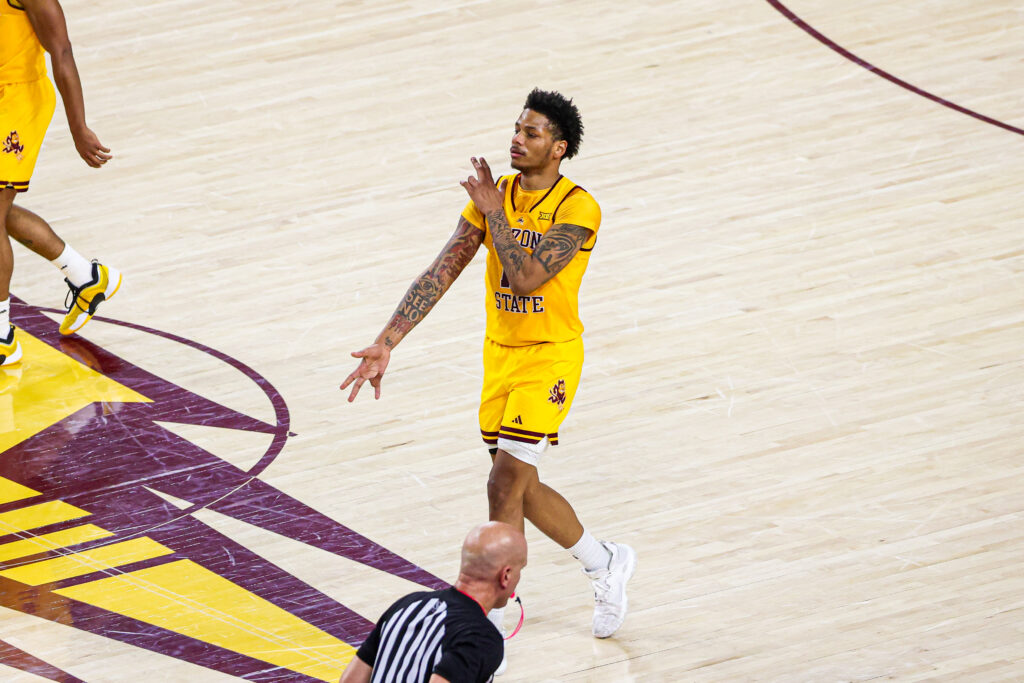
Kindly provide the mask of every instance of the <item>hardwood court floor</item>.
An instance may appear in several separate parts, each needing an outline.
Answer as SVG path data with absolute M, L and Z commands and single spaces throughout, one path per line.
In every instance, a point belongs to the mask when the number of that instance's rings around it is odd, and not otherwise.
M 25 201 L 82 252 L 121 267 L 128 281 L 102 314 L 196 343 L 191 347 L 141 330 L 94 321 L 77 344 L 60 346 L 39 309 L 60 306 L 61 281 L 49 267 L 16 245 L 15 318 L 34 330 L 33 359 L 4 392 L 3 515 L 33 502 L 16 484 L 89 513 L 131 557 L 87 556 L 97 574 L 59 579 L 29 575 L 38 562 L 86 547 L 0 562 L 2 680 L 187 681 L 331 679 L 351 653 L 344 639 L 428 575 L 453 580 L 463 533 L 486 516 L 487 459 L 478 440 L 475 412 L 480 380 L 482 258 L 394 355 L 381 400 L 347 404 L 337 386 L 353 366 L 348 352 L 371 342 L 412 279 L 444 244 L 464 203 L 469 155 L 484 155 L 503 171 L 513 123 L 527 91 L 539 84 L 574 96 L 587 129 L 580 156 L 562 168 L 600 201 L 605 217 L 582 294 L 587 362 L 583 387 L 541 475 L 568 498 L 595 535 L 631 543 L 640 553 L 628 620 L 613 640 L 591 638 L 589 586 L 572 559 L 533 530 L 522 590 L 529 618 L 510 648 L 506 681 L 1024 680 L 1024 468 L 1021 464 L 1024 324 L 1020 135 L 942 105 L 876 75 L 810 36 L 766 0 L 670 2 L 201 2 L 147 3 L 66 0 L 65 6 L 85 87 L 89 121 L 116 159 L 95 173 L 78 161 L 58 112 Z M 790 0 L 783 6 L 857 57 L 937 97 L 1019 129 L 1024 124 L 1015 92 L 1024 75 L 1024 23 L 1010 2 Z M 10 437 L 36 414 L 59 425 L 39 436 Z M 0 540 L 0 548 L 42 533 L 35 527 Z M 215 348 L 237 364 L 215 359 L 198 346 Z

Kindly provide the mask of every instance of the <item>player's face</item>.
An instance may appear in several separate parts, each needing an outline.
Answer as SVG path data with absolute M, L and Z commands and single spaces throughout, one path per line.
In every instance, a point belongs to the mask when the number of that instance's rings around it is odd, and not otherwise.
M 512 139 L 510 150 L 512 168 L 521 171 L 539 170 L 553 163 L 557 163 L 564 151 L 564 141 L 556 141 L 552 138 L 549 119 L 541 114 L 526 108 L 515 124 L 515 134 Z

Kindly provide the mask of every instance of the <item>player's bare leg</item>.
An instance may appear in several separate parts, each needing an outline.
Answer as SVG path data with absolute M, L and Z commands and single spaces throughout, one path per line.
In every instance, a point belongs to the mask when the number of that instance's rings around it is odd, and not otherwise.
M 506 522 L 522 529 L 524 517 L 547 536 L 564 548 L 571 548 L 583 535 L 584 530 L 574 510 L 565 498 L 552 488 L 540 482 L 536 467 L 521 461 L 499 449 L 494 457 L 488 484 L 488 495 L 491 520 Z
M 52 229 L 48 223 L 35 213 L 20 206 L 12 206 L 6 220 L 7 234 L 32 251 L 50 261 L 59 258 L 65 247 L 65 243 Z
M 13 271 L 13 251 L 8 236 L 6 225 L 13 203 L 16 194 L 13 188 L 6 188 L 0 191 L 0 229 L 2 233 L 0 237 L 0 302 L 9 299 L 9 289 Z M 0 331 L 0 333 L 7 333 L 4 331 Z
M 536 467 L 517 459 L 500 448 L 494 457 L 487 485 L 490 520 L 504 522 L 524 531 L 524 500 L 527 489 L 533 484 L 539 482 Z
M 6 188 L 0 191 L 0 366 L 13 365 L 21 360 L 21 350 L 20 345 L 15 338 L 13 326 L 9 324 L 10 306 L 10 296 L 9 289 L 13 271 L 13 252 L 6 227 L 6 223 L 16 194 L 13 188 Z
M 527 489 L 524 499 L 524 515 L 530 522 L 547 536 L 564 548 L 569 549 L 583 536 L 584 529 L 572 507 L 564 497 L 547 485 L 539 481 L 535 481 Z

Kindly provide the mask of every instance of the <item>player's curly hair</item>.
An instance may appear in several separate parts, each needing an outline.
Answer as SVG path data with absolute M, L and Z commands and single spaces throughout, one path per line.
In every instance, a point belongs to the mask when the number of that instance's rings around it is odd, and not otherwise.
M 536 87 L 528 96 L 524 105 L 524 109 L 529 109 L 543 115 L 549 120 L 552 137 L 557 140 L 564 140 L 567 144 L 566 151 L 563 158 L 570 159 L 578 153 L 579 148 L 583 134 L 583 126 L 581 116 L 578 109 L 573 103 L 572 99 L 565 97 L 556 91 L 544 91 Z

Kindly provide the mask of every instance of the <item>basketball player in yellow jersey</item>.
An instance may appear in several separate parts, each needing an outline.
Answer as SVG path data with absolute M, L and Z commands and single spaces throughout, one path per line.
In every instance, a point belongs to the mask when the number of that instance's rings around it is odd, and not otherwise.
M 475 174 L 462 183 L 470 199 L 449 242 L 428 269 L 414 281 L 386 327 L 371 346 L 351 354 L 362 361 L 340 387 L 354 385 L 348 400 L 354 400 L 361 386 L 368 381 L 379 399 L 381 382 L 392 350 L 426 315 L 483 245 L 487 245 L 487 318 L 480 428 L 493 460 L 487 487 L 490 518 L 522 528 L 524 517 L 579 559 L 593 583 L 596 600 L 593 635 L 608 638 L 622 624 L 627 608 L 625 585 L 635 569 L 636 555 L 628 545 L 597 541 L 580 523 L 571 505 L 559 494 L 538 479 L 538 464 L 548 445 L 556 444 L 558 427 L 567 414 L 579 382 L 583 362 L 582 327 L 577 310 L 577 292 L 600 226 L 600 208 L 588 192 L 560 174 L 560 162 L 577 154 L 583 129 L 577 107 L 559 93 L 534 90 L 527 98 L 511 142 L 511 165 L 518 173 L 502 177 L 496 186 L 486 160 L 472 158 Z
M 10 237 L 53 263 L 64 275 L 70 290 L 67 303 L 68 311 L 60 327 L 63 334 L 74 333 L 91 318 L 99 304 L 115 294 L 121 282 L 121 275 L 112 268 L 86 260 L 61 240 L 44 220 L 30 211 L 14 204 L 15 194 L 27 192 L 43 139 L 55 108 L 55 92 L 46 72 L 44 52 L 50 52 L 56 84 L 62 96 L 76 150 L 88 165 L 98 169 L 112 157 L 86 124 L 81 83 L 73 55 L 62 8 L 56 0 L 0 0 L 0 165 L 0 366 L 13 365 L 21 360 L 21 348 L 9 319 L 10 307 L 9 287 L 13 271 L 13 254 Z

